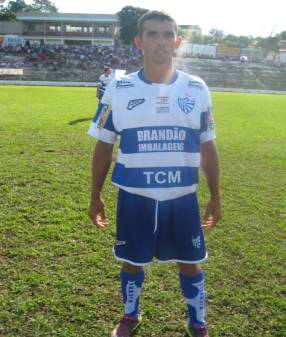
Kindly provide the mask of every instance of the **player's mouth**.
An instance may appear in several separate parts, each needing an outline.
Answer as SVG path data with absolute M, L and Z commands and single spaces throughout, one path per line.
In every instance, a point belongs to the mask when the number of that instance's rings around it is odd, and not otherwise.
M 166 55 L 169 54 L 170 54 L 168 50 L 162 49 L 157 49 L 155 52 L 155 54 L 159 54 L 163 55 L 161 54 L 165 55 L 166 53 Z

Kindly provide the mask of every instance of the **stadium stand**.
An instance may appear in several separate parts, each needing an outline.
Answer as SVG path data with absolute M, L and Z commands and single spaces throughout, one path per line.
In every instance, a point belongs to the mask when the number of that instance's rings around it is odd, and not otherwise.
M 52 81 L 63 81 L 94 82 L 98 81 L 100 74 L 105 63 L 110 63 L 112 68 L 125 69 L 129 72 L 135 71 L 142 66 L 141 57 L 141 52 L 136 49 L 128 47 L 98 46 L 86 45 L 87 46 L 71 45 L 33 45 L 22 47 L 0 47 L 0 80 Z M 177 68 L 202 78 L 212 87 L 286 91 L 286 71 L 285 67 L 279 67 L 273 64 L 256 63 L 225 60 L 194 58 L 184 58 L 176 57 Z M 2 69 L 22 69 L 22 72 L 4 71 Z

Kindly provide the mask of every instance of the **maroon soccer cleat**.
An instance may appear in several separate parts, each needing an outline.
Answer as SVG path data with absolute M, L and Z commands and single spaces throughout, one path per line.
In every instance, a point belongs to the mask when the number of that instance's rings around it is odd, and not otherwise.
M 127 315 L 124 315 L 112 332 L 111 337 L 130 337 L 132 336 L 132 332 L 138 327 L 141 322 L 141 316 L 139 316 L 138 320 L 136 317 L 132 317 Z
M 207 325 L 202 325 L 196 324 L 192 327 L 188 325 L 187 324 L 186 331 L 187 329 L 187 334 L 191 337 L 209 337 L 207 329 Z

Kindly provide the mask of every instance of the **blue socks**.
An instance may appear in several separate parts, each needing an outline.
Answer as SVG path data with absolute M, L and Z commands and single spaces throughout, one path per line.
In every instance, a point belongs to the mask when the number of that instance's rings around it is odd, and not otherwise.
M 139 316 L 139 300 L 142 284 L 144 280 L 144 271 L 137 273 L 127 273 L 123 271 L 121 271 L 120 275 L 121 281 L 121 285 L 123 298 L 123 302 L 125 307 L 125 315 L 126 315 L 138 318 Z
M 201 271 L 196 275 L 192 277 L 187 276 L 181 273 L 179 274 L 180 282 L 181 287 L 187 304 L 189 315 L 189 324 L 192 328 L 196 324 L 205 325 L 205 302 L 204 279 L 204 273 Z
M 179 275 L 181 288 L 187 304 L 189 315 L 189 324 L 192 328 L 196 324 L 205 325 L 205 302 L 204 279 L 204 273 L 201 271 L 196 275 L 192 277 L 187 276 L 181 273 Z M 125 308 L 124 312 L 126 315 L 138 318 L 139 316 L 139 302 L 141 290 L 144 279 L 144 271 L 137 273 L 128 273 L 121 271 L 120 276 L 121 280 L 121 284 L 123 299 L 123 303 Z

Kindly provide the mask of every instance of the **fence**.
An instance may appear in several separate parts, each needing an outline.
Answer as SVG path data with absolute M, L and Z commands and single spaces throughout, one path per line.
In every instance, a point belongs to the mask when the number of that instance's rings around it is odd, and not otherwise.
M 210 87 L 231 88 L 251 89 L 258 90 L 271 90 L 286 91 L 286 69 L 260 64 L 241 64 L 238 62 L 226 62 L 215 60 L 195 60 L 177 59 L 177 68 L 197 76 L 203 78 Z M 41 69 L 37 70 L 32 68 L 24 68 L 22 73 L 19 68 L 17 74 L 6 72 L 0 69 L 0 80 L 44 81 L 62 81 L 85 82 L 97 82 L 100 74 L 97 69 L 92 71 L 76 69 L 50 71 L 46 69 Z M 128 68 L 128 72 L 137 71 L 136 67 Z

